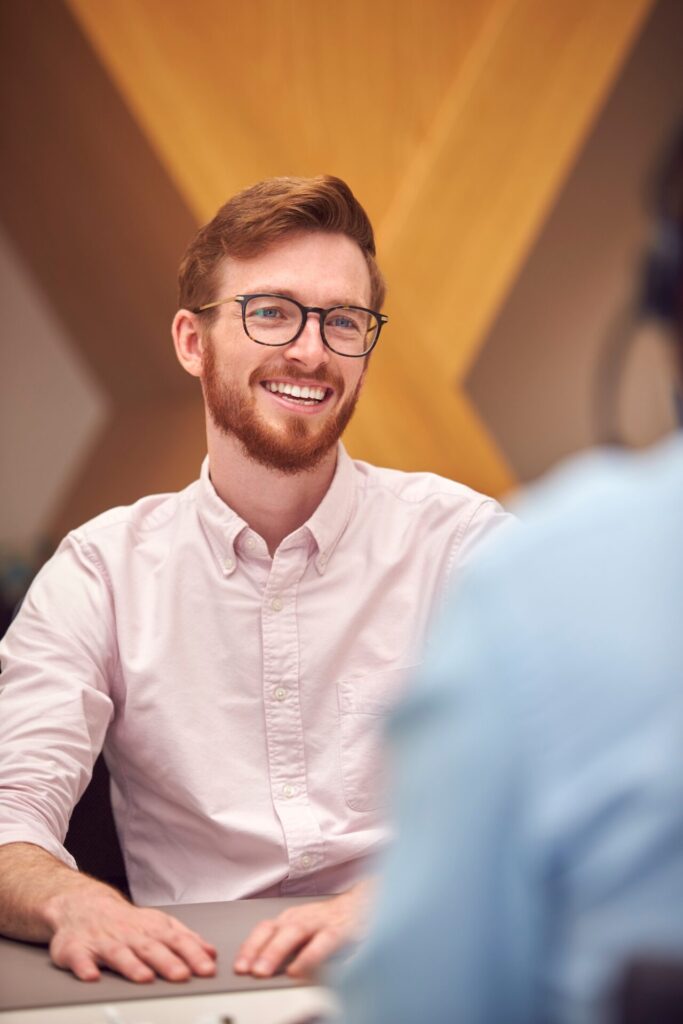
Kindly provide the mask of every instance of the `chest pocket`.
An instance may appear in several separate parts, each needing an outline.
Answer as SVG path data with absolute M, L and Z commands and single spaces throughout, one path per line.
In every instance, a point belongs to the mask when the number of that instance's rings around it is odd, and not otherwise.
M 385 804 L 387 783 L 386 756 L 384 737 L 387 715 L 399 700 L 411 675 L 417 666 L 412 665 L 339 681 L 337 685 L 340 722 L 340 759 L 343 790 L 346 803 L 352 810 L 363 812 L 376 810 Z

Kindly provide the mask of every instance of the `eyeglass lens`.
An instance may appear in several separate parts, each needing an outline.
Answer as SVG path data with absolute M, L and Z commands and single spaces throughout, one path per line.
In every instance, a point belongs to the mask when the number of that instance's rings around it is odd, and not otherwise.
M 269 296 L 259 296 L 247 300 L 244 309 L 244 320 L 249 337 L 264 345 L 282 345 L 291 342 L 299 332 L 303 321 L 304 313 L 295 303 L 283 297 Z M 379 328 L 378 319 L 369 311 L 354 307 L 334 307 L 326 313 L 323 326 L 324 336 L 329 347 L 339 354 L 348 355 L 362 355 L 372 347 Z

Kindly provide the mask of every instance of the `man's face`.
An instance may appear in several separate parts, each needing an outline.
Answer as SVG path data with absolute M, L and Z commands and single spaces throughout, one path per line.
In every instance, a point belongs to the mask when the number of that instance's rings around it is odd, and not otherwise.
M 204 337 L 202 384 L 206 405 L 215 426 L 222 432 L 236 437 L 253 460 L 288 474 L 315 468 L 336 443 L 354 411 L 363 378 L 366 360 L 336 355 L 323 345 L 318 315 L 310 315 L 299 339 L 286 346 L 271 348 L 254 343 L 243 330 L 240 305 L 235 302 L 220 306 L 218 316 Z M 369 306 L 370 280 L 366 263 L 359 246 L 345 235 L 316 232 L 294 233 L 258 256 L 245 260 L 226 259 L 219 280 L 216 299 L 243 293 L 272 293 L 293 297 L 305 305 L 325 308 L 340 304 Z M 308 398 L 298 398 L 277 389 L 279 385 L 315 388 Z

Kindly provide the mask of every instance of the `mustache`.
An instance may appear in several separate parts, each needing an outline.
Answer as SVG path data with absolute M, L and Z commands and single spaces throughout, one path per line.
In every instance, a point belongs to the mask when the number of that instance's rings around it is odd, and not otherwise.
M 287 378 L 296 377 L 297 380 L 314 382 L 330 387 L 339 392 L 343 390 L 344 386 L 341 374 L 332 373 L 324 367 L 319 367 L 312 371 L 298 370 L 294 373 L 292 365 L 279 361 L 259 367 L 252 372 L 249 379 L 249 384 L 255 384 L 263 380 L 278 377 L 283 377 Z

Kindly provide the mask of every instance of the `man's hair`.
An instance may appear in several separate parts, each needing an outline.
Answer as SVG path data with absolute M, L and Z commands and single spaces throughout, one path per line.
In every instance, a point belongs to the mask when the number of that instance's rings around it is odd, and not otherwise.
M 273 244 L 298 231 L 321 231 L 342 233 L 357 243 L 365 257 L 371 281 L 371 308 L 381 310 L 387 289 L 375 259 L 376 250 L 372 226 L 366 213 L 347 185 L 337 177 L 325 175 L 312 178 L 278 177 L 259 182 L 237 194 L 222 206 L 211 221 L 202 227 L 187 249 L 179 268 L 179 307 L 193 310 L 218 298 L 214 293 L 218 269 L 225 258 L 247 259 L 258 255 Z
M 649 183 L 648 191 L 649 205 L 653 214 L 653 240 L 644 263 L 640 309 L 642 314 L 670 322 L 679 335 L 679 339 L 683 344 L 683 127 L 666 151 Z

